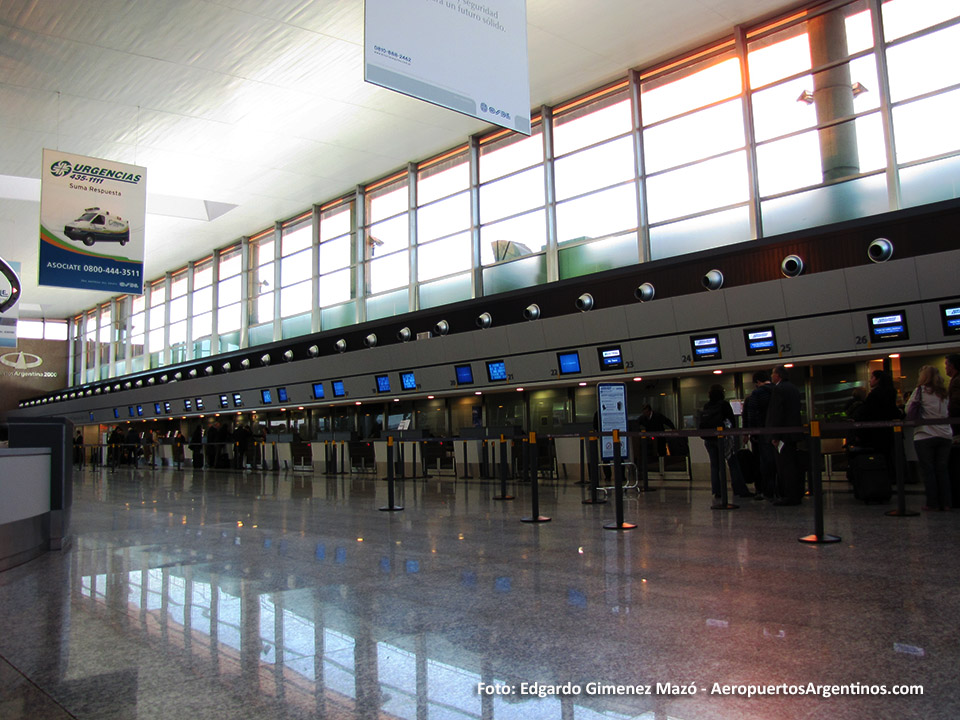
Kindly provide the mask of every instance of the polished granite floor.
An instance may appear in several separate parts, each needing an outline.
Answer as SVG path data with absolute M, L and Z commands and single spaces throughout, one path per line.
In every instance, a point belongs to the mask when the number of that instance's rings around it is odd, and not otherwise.
M 500 484 L 443 478 L 398 482 L 396 512 L 385 512 L 387 483 L 370 478 L 130 469 L 111 473 L 89 470 L 76 477 L 71 546 L 0 574 L 0 717 L 4 720 L 166 718 L 380 718 L 613 719 L 950 718 L 960 717 L 960 592 L 960 513 L 930 513 L 908 518 L 885 517 L 882 507 L 861 505 L 844 491 L 826 497 L 826 532 L 842 536 L 840 544 L 808 545 L 796 540 L 814 530 L 811 501 L 789 508 L 744 500 L 738 510 L 712 511 L 709 491 L 680 482 L 624 501 L 624 520 L 639 524 L 633 531 L 604 529 L 615 517 L 615 504 L 583 505 L 581 488 L 567 480 L 540 484 L 540 512 L 552 522 L 521 523 L 531 512 L 529 485 L 511 485 L 514 501 L 495 500 Z M 781 693 L 755 697 L 722 694 L 725 685 Z M 923 694 L 893 695 L 903 686 L 919 686 Z M 811 691 L 819 685 L 838 686 L 831 697 Z

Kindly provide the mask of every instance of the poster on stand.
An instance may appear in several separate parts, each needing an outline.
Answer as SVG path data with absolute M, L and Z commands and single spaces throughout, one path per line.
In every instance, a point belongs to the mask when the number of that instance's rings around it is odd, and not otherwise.
M 17 329 L 19 304 L 15 303 L 0 315 L 0 347 L 7 348 L 17 347 Z M 13 285 L 7 277 L 0 273 L 0 304 L 7 300 L 14 291 Z M 15 274 L 20 275 L 20 263 L 11 261 L 8 264 Z
M 38 283 L 42 285 L 130 294 L 142 294 L 146 195 L 146 168 L 52 150 L 44 148 L 41 179 L 40 241 Z
M 625 461 L 629 459 L 629 447 L 628 438 L 623 435 L 627 430 L 627 414 L 626 385 L 622 383 L 599 383 L 597 387 L 599 420 L 598 427 L 601 433 L 611 433 L 615 430 L 620 432 L 621 459 Z M 611 435 L 601 435 L 601 459 L 605 462 L 614 461 L 614 443 Z

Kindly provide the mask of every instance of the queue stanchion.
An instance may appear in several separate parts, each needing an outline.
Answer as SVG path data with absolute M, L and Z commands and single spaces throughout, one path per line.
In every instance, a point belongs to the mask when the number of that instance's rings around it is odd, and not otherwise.
M 345 462 L 345 446 L 346 440 L 342 440 L 340 443 L 339 466 L 339 472 L 341 475 L 346 473 Z
M 613 445 L 614 479 L 615 485 L 615 500 L 616 522 L 612 524 L 608 524 L 604 525 L 604 529 L 615 530 L 627 530 L 636 528 L 636 524 L 624 522 L 623 491 L 624 482 L 622 457 L 619 430 L 614 428 L 612 437 Z
M 590 480 L 590 494 L 589 498 L 582 500 L 582 504 L 604 504 L 607 500 L 599 498 L 599 461 L 596 438 L 597 437 L 590 435 L 587 442 L 588 468 Z
M 841 538 L 837 536 L 825 534 L 824 529 L 822 488 L 820 464 L 821 457 L 820 448 L 820 421 L 810 421 L 809 449 L 811 492 L 814 498 L 814 508 L 815 530 L 814 534 L 798 538 L 799 542 L 811 544 L 826 544 L 840 542 Z
M 506 445 L 504 435 L 500 435 L 500 456 L 499 467 L 500 489 L 500 495 L 493 498 L 495 500 L 501 500 L 505 501 L 514 499 L 514 496 L 507 494 L 507 460 Z
M 388 496 L 388 505 L 384 507 L 379 508 L 380 511 L 402 511 L 404 507 L 395 505 L 395 482 L 394 475 L 393 452 L 394 439 L 392 436 L 387 438 L 387 470 Z
M 711 506 L 711 509 L 718 510 L 726 510 L 739 509 L 738 505 L 729 502 L 729 498 L 727 485 L 726 466 L 727 461 L 725 456 L 724 447 L 724 437 L 722 433 L 724 428 L 718 426 L 717 430 L 720 434 L 716 437 L 717 445 L 716 449 L 720 489 L 720 497 L 719 502 Z
M 906 506 L 904 468 L 905 461 L 903 443 L 902 424 L 898 422 L 893 426 L 894 436 L 894 454 L 895 474 L 897 486 L 897 496 L 898 508 L 888 511 L 884 514 L 893 517 L 914 517 L 920 514 L 915 511 L 907 511 Z
M 469 473 L 468 450 L 468 443 L 465 439 L 462 444 L 462 448 L 463 468 L 462 472 L 460 476 L 461 479 L 468 479 L 472 477 Z
M 522 518 L 521 521 L 527 523 L 536 523 L 549 522 L 552 518 L 540 515 L 539 511 L 538 474 L 536 470 L 537 455 L 536 436 L 536 432 L 530 432 L 528 447 L 526 453 L 528 461 L 528 469 L 531 464 L 533 468 L 531 482 L 531 491 L 532 513 L 529 517 Z
M 581 436 L 579 439 L 579 456 L 580 478 L 575 484 L 580 485 L 586 485 L 590 482 L 586 479 L 585 460 L 585 439 Z
M 649 470 L 648 465 L 649 457 L 647 438 L 641 434 L 640 439 L 640 456 L 639 461 L 640 465 L 639 470 L 640 474 L 638 492 L 647 492 L 651 491 L 649 484 Z
M 398 450 L 399 468 L 399 479 L 404 481 L 405 477 L 405 454 L 404 443 L 400 441 Z

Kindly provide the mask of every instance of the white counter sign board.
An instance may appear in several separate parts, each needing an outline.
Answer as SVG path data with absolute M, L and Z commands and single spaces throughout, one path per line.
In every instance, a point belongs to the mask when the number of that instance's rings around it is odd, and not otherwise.
M 0 347 L 17 347 L 17 334 L 18 312 L 19 304 L 15 304 L 5 312 L 0 315 Z M 12 290 L 12 284 L 0 273 L 0 303 L 8 299 Z M 20 275 L 20 263 L 11 261 L 10 260 L 9 265 L 18 276 Z
M 365 0 L 364 73 L 365 81 L 526 134 L 530 134 L 530 102 L 525 0 Z
M 624 461 L 628 459 L 629 446 L 627 437 L 621 435 L 627 431 L 627 415 L 626 386 L 622 383 L 600 383 L 597 385 L 598 401 L 599 429 L 601 433 L 609 433 L 617 429 L 621 434 L 620 445 L 621 449 L 621 457 Z M 601 436 L 601 460 L 611 462 L 614 458 L 614 451 L 612 435 Z
M 43 285 L 133 294 L 142 294 L 146 195 L 146 168 L 52 150 L 44 149 L 41 178 L 40 240 L 38 283 Z

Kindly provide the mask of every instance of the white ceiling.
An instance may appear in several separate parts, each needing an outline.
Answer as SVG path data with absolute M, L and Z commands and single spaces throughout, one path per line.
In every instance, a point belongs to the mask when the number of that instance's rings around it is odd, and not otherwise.
M 109 298 L 107 293 L 36 286 L 41 151 L 44 147 L 148 167 L 149 202 L 146 229 L 145 276 L 149 281 L 243 235 L 249 235 L 419 159 L 426 159 L 489 127 L 483 122 L 363 83 L 363 3 L 355 0 L 0 0 L 0 256 L 22 264 L 21 317 L 64 318 Z M 734 26 L 797 3 L 774 0 L 527 0 L 529 63 L 532 107 L 554 104 L 622 76 L 628 68 L 643 66 L 724 35 Z M 238 206 L 211 221 L 159 214 L 158 210 L 189 204 L 188 198 Z

